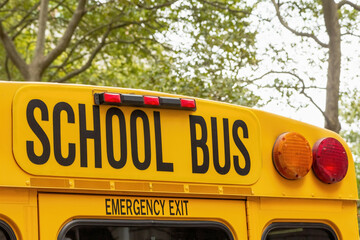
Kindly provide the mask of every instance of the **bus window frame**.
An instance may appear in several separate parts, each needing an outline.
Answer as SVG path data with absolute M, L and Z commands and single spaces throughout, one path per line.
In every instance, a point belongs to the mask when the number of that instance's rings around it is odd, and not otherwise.
M 8 236 L 10 240 L 17 240 L 17 239 L 16 235 L 14 231 L 10 226 L 10 225 L 5 222 L 6 221 L 0 220 L 0 230 L 4 232 L 3 233 L 7 234 L 7 238 Z
M 74 219 L 63 226 L 58 235 L 57 240 L 64 240 L 67 233 L 71 228 L 78 226 L 87 226 L 91 225 L 96 226 L 133 226 L 140 227 L 142 226 L 147 227 L 151 226 L 158 227 L 187 227 L 191 228 L 202 227 L 210 227 L 219 229 L 225 232 L 225 233 L 229 238 L 229 240 L 234 240 L 233 234 L 229 228 L 224 224 L 219 222 L 211 221 L 195 221 L 173 220 L 134 220 L 112 219 Z
M 331 234 L 333 236 L 334 240 L 339 240 L 338 236 L 333 228 L 328 225 L 324 223 L 314 223 L 308 222 L 310 223 L 302 222 L 276 222 L 272 223 L 268 226 L 266 228 L 263 232 L 261 239 L 262 240 L 266 240 L 267 235 L 272 231 L 272 230 L 281 228 L 283 229 L 290 228 L 288 229 L 295 228 L 313 228 L 325 230 Z

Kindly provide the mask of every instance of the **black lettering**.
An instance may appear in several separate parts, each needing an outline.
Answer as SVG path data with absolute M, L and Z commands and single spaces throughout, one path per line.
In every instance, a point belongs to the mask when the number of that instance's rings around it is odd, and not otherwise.
M 138 199 L 135 199 L 133 205 L 134 214 L 136 215 L 140 215 L 140 208 L 139 204 L 140 204 Z
M 125 203 L 124 205 L 125 199 L 120 199 L 120 211 L 121 215 L 125 215 L 125 212 L 123 211 L 125 207 Z
M 126 212 L 128 216 L 129 214 L 130 212 L 130 215 L 133 215 L 132 210 L 132 201 L 130 199 L 126 199 L 126 205 L 127 211 Z
M 181 199 L 181 215 L 184 215 L 183 202 Z
M 183 203 L 185 203 L 185 214 L 187 217 L 188 213 L 188 207 L 187 203 L 188 205 L 188 200 L 184 200 Z
M 145 201 L 146 200 L 142 199 L 140 201 L 140 207 L 141 211 L 140 209 L 141 215 L 146 215 L 146 212 L 144 212 L 145 208 Z
M 68 146 L 68 156 L 66 157 L 65 158 L 62 154 L 61 143 L 61 121 L 60 123 L 61 116 L 61 112 L 64 111 L 67 113 L 67 122 L 70 123 L 75 123 L 74 111 L 73 110 L 71 106 L 67 103 L 63 102 L 60 102 L 55 105 L 53 112 L 53 128 L 54 148 L 54 152 L 55 158 L 58 163 L 63 166 L 70 166 L 75 160 L 75 144 L 73 143 L 69 143 Z
M 152 214 L 153 216 L 153 208 L 155 208 L 155 202 L 153 206 L 153 201 L 151 200 L 146 200 L 146 211 L 149 216 L 149 212 L 151 216 Z
M 160 206 L 158 205 L 160 205 L 159 200 L 155 200 L 154 203 L 154 211 L 155 215 L 159 215 L 160 214 L 160 210 L 157 211 L 157 209 L 158 209 L 156 205 Z
M 120 211 L 119 210 L 119 199 L 113 200 L 115 199 L 111 199 L 112 211 L 112 215 L 119 215 Z
M 137 110 L 133 111 L 130 118 L 131 138 L 132 157 L 134 165 L 137 169 L 141 170 L 145 170 L 150 166 L 151 158 L 150 137 L 149 121 L 147 116 L 146 113 L 140 110 Z M 140 162 L 138 154 L 137 126 L 136 122 L 138 118 L 142 119 L 144 134 L 144 147 L 145 157 L 143 162 Z
M 45 103 L 38 99 L 32 99 L 28 104 L 26 112 L 27 120 L 29 126 L 38 138 L 42 144 L 43 150 L 42 154 L 38 156 L 34 150 L 34 141 L 26 141 L 27 154 L 31 162 L 38 165 L 42 165 L 48 161 L 50 154 L 50 143 L 48 138 L 46 134 L 34 117 L 34 109 L 39 108 L 41 112 L 41 121 L 48 121 L 49 119 L 48 113 L 48 109 Z
M 160 118 L 160 112 L 154 111 L 154 118 L 155 136 L 156 156 L 157 167 L 157 171 L 164 171 L 173 172 L 173 163 L 167 163 L 163 162 L 162 149 L 161 129 Z
M 166 214 L 165 213 L 165 200 L 160 200 L 160 204 L 162 209 L 162 215 Z
M 191 145 L 192 161 L 192 172 L 195 173 L 205 173 L 208 171 L 209 165 L 209 150 L 206 144 L 207 138 L 207 131 L 205 119 L 200 116 L 192 115 L 189 116 L 190 124 Z M 203 152 L 203 161 L 202 165 L 199 165 L 198 161 L 197 148 L 201 148 Z M 199 139 L 196 138 L 196 125 L 200 125 L 201 129 L 201 138 Z
M 241 120 L 238 120 L 234 122 L 233 127 L 233 138 L 236 145 L 242 154 L 245 160 L 245 167 L 241 169 L 239 162 L 239 157 L 237 156 L 233 156 L 234 164 L 235 169 L 238 174 L 244 176 L 248 174 L 250 170 L 251 165 L 249 153 L 241 140 L 238 135 L 238 128 L 242 127 L 243 132 L 243 136 L 244 138 L 248 138 L 248 130 L 247 126 L 245 122 Z
M 106 215 L 111 215 L 111 212 L 109 211 L 110 207 L 110 203 L 109 205 L 110 199 L 105 199 L 105 203 Z
M 173 204 L 174 200 L 169 200 L 169 211 L 170 215 L 174 215 L 176 214 L 172 212 L 173 207 L 174 208 Z
M 88 165 L 87 152 L 88 152 L 87 145 L 87 139 L 93 139 L 94 141 L 95 166 L 95 168 L 100 168 L 102 167 L 101 156 L 101 145 L 100 124 L 99 107 L 94 105 L 93 108 L 93 122 L 94 130 L 87 130 L 86 123 L 86 118 L 85 105 L 83 104 L 79 104 L 79 114 L 80 136 L 80 151 L 81 167 L 87 167 Z
M 180 200 L 176 201 L 178 200 L 175 200 L 176 208 L 176 215 L 181 215 L 180 206 L 181 201 Z
M 230 169 L 230 151 L 229 136 L 229 132 L 228 119 L 224 118 L 223 120 L 224 140 L 225 159 L 224 166 L 222 167 L 220 166 L 218 148 L 218 140 L 217 119 L 214 117 L 212 117 L 211 120 L 212 137 L 213 149 L 213 157 L 214 167 L 215 169 L 218 173 L 223 175 L 228 173 Z
M 107 154 L 109 163 L 113 168 L 118 169 L 119 169 L 125 166 L 127 159 L 127 150 L 126 131 L 125 118 L 123 113 L 120 109 L 116 108 L 111 108 L 107 111 L 106 118 L 106 134 L 107 150 Z M 120 130 L 120 141 L 121 155 L 119 160 L 116 160 L 114 156 L 113 135 L 113 118 L 115 115 L 118 119 Z

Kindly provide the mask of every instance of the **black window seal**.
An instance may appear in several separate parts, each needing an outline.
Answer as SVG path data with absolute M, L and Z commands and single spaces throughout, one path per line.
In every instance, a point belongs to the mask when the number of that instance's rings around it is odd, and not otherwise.
M 271 223 L 264 231 L 261 240 L 265 240 L 269 232 L 274 229 L 283 228 L 314 228 L 327 230 L 334 238 L 336 240 L 338 240 L 337 234 L 335 232 L 330 226 L 323 223 L 314 223 L 308 222 L 310 223 L 302 222 L 273 222 L 275 223 Z
M 10 240 L 15 240 L 17 239 L 14 231 L 13 230 L 5 221 L 1 220 L 0 221 L 0 229 L 4 231 L 8 238 L 9 236 Z
M 210 227 L 217 228 L 222 230 L 226 233 L 230 240 L 234 240 L 232 233 L 227 226 L 219 222 L 211 221 L 195 221 L 173 220 L 129 220 L 107 219 L 75 219 L 65 225 L 60 231 L 57 240 L 63 240 L 66 234 L 70 229 L 74 227 L 83 225 L 104 226 L 138 226 L 136 227 L 142 226 L 147 227 L 151 226 L 164 227 L 187 227 L 191 228 L 202 227 Z

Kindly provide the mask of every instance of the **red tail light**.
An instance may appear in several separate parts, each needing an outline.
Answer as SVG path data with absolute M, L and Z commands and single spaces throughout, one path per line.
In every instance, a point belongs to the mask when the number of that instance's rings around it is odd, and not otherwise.
M 313 166 L 313 170 L 315 174 L 322 182 L 330 184 L 338 182 L 342 180 L 345 176 L 347 172 L 348 166 L 348 160 L 346 152 L 344 148 L 341 143 L 337 140 L 333 138 L 324 138 L 316 142 L 313 148 L 313 157 L 314 161 Z

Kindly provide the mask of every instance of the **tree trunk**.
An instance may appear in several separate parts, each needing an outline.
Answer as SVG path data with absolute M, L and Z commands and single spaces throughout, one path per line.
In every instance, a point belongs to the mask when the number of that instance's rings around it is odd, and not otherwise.
M 32 64 L 28 65 L 28 71 L 29 73 L 28 78 L 24 79 L 27 81 L 33 81 L 31 82 L 41 81 L 42 77 L 43 70 L 40 65 L 41 64 L 31 63 Z
M 341 57 L 341 40 L 339 18 L 337 10 L 337 6 L 334 0 L 322 0 L 322 4 L 324 13 L 324 17 L 326 29 L 329 37 L 329 48 L 328 71 L 327 78 L 326 97 L 325 120 L 325 128 L 329 129 L 336 132 L 340 132 L 341 126 L 339 120 L 339 93 L 340 79 Z

